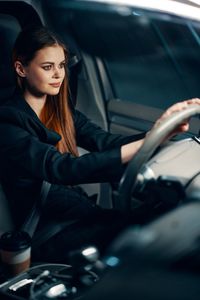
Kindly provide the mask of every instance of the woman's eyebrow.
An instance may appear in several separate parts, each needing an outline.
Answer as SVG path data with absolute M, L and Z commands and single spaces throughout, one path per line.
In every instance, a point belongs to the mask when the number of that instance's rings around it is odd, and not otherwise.
M 41 65 L 44 64 L 54 64 L 54 62 L 46 61 L 44 62 L 42 62 Z
M 46 64 L 55 64 L 55 62 L 47 61 L 43 62 L 42 61 L 41 65 Z M 59 64 L 67 62 L 66 61 L 66 60 L 62 60 Z
M 62 64 L 62 63 L 65 64 L 66 62 L 65 58 L 64 60 L 59 63 Z

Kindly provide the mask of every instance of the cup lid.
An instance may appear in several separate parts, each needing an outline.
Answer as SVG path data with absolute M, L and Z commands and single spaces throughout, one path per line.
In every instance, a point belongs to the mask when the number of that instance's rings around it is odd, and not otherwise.
M 25 249 L 29 247 L 30 247 L 31 242 L 31 238 L 27 232 L 21 231 L 8 231 L 3 234 L 0 239 L 0 248 L 3 250 L 13 251 L 17 251 Z

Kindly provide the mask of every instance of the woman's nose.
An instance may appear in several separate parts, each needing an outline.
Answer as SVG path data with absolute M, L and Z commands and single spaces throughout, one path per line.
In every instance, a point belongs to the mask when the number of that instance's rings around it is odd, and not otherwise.
M 55 78 L 59 78 L 61 75 L 61 70 L 59 68 L 55 67 L 54 70 L 53 78 L 54 77 Z

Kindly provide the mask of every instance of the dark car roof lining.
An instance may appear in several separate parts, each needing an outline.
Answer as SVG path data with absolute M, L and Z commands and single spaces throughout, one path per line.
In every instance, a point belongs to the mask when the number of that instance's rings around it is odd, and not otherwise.
M 0 69 L 0 73 L 1 81 L 0 86 L 1 90 L 0 97 L 0 104 L 3 104 L 5 100 L 11 96 L 15 88 L 15 78 L 12 66 L 11 56 L 12 52 L 13 45 L 17 36 L 22 28 L 29 26 L 33 24 L 42 24 L 40 19 L 34 8 L 30 5 L 24 2 L 16 1 L 0 1 L 0 42 L 1 46 Z
M 27 3 L 20 1 L 0 1 L 0 12 L 3 14 L 8 14 L 14 16 L 18 21 L 21 27 L 25 27 L 26 25 L 37 24 L 42 24 L 42 23 L 37 13 L 33 7 Z

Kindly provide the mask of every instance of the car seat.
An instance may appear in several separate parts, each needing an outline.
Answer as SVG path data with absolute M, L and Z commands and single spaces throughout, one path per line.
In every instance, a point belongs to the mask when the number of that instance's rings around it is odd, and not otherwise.
M 0 105 L 5 102 L 5 100 L 11 96 L 13 92 L 15 87 L 14 74 L 13 70 L 11 66 L 11 55 L 12 47 L 17 36 L 21 29 L 20 25 L 16 18 L 6 14 L 0 14 L 0 43 L 1 47 L 0 64 Z M 0 234 L 7 230 L 9 230 L 13 228 L 12 218 L 11 217 L 5 195 L 2 188 L 0 183 Z
M 1 79 L 0 84 L 0 104 L 2 104 L 5 100 L 11 96 L 13 92 L 15 87 L 14 74 L 12 66 L 11 67 L 12 48 L 16 38 L 21 29 L 21 27 L 19 23 L 16 18 L 9 15 L 4 14 L 0 14 L 0 43 L 1 47 L 0 64 L 0 75 Z

